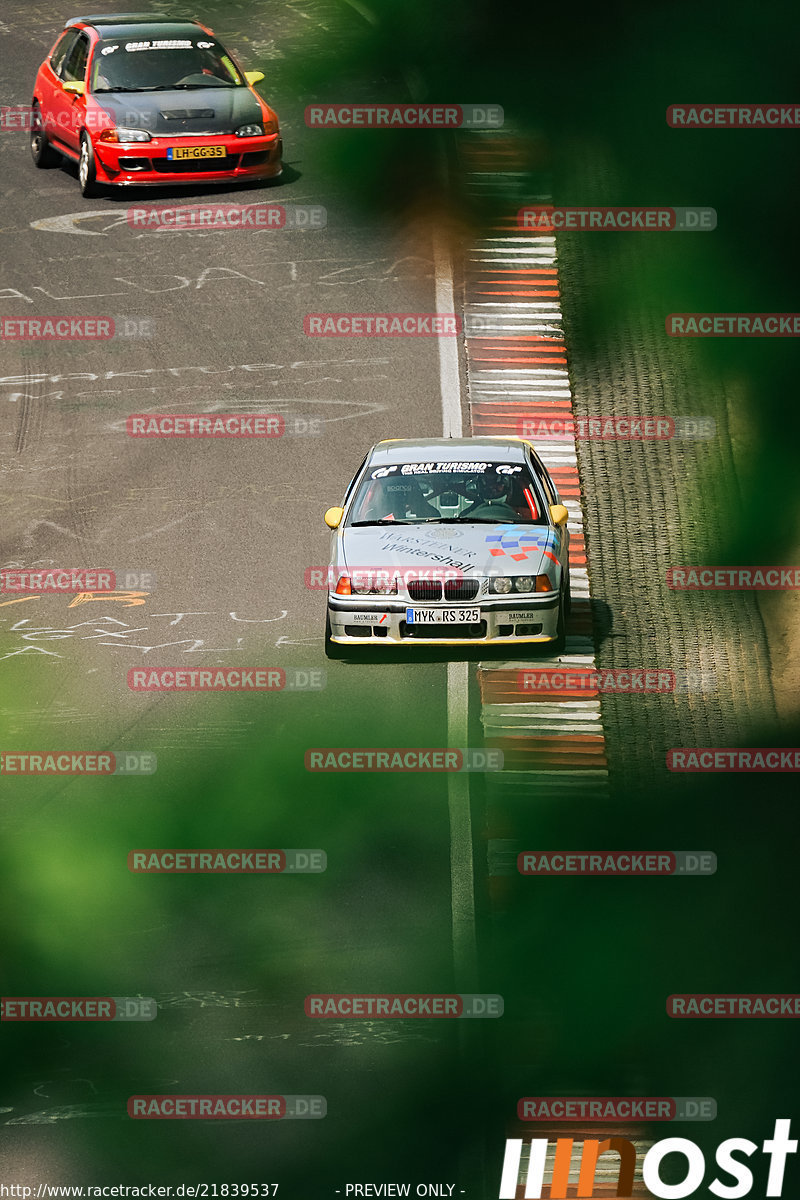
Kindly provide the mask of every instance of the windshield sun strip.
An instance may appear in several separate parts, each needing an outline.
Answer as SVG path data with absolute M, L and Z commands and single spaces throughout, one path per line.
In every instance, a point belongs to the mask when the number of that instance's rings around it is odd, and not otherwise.
M 505 515 L 470 517 L 465 509 L 457 515 L 388 517 L 354 521 L 351 516 L 354 510 L 362 508 L 365 497 L 361 494 L 365 484 L 379 481 L 372 478 L 370 471 L 376 465 L 373 459 L 370 463 L 362 465 L 347 490 L 344 503 L 346 514 L 341 524 L 343 528 L 387 527 L 404 525 L 449 524 L 495 524 L 500 525 L 519 524 L 550 525 L 548 503 L 543 491 L 542 483 L 528 461 L 519 462 L 490 461 L 479 471 L 472 472 L 465 461 L 462 470 L 472 478 L 484 478 L 491 473 L 491 467 L 522 468 L 523 474 L 517 478 L 526 485 L 521 489 L 520 503 L 528 510 L 513 517 Z M 437 479 L 442 483 L 450 477 L 458 475 L 458 470 L 429 471 L 405 474 L 381 474 L 378 479 L 411 480 L 431 484 Z M 420 465 L 424 460 L 383 464 L 381 471 Z M 428 493 L 427 501 L 433 500 L 433 494 Z M 477 507 L 477 501 L 471 501 L 471 507 Z

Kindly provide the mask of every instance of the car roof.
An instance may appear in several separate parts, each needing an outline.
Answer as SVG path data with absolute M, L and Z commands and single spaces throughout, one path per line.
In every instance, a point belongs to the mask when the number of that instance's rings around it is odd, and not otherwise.
M 381 441 L 374 446 L 370 456 L 370 462 L 390 464 L 431 460 L 446 462 L 459 461 L 496 461 L 503 460 L 515 462 L 524 461 L 525 441 L 503 437 L 484 436 L 467 438 L 440 438 Z
M 160 34 L 182 34 L 204 31 L 204 27 L 198 22 L 190 19 L 177 19 L 160 13 L 136 13 L 96 14 L 72 18 L 66 24 L 66 29 L 79 24 L 92 27 L 105 39 L 137 36 L 142 37 L 156 25 Z

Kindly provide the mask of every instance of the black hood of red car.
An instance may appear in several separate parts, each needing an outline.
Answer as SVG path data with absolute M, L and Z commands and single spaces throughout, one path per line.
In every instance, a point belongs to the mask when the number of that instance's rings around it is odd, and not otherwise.
M 110 116 L 117 127 L 145 129 L 153 136 L 164 137 L 185 135 L 230 134 L 244 124 L 263 123 L 263 110 L 248 87 L 211 87 L 194 90 L 174 89 L 167 91 L 95 94 L 94 98 Z

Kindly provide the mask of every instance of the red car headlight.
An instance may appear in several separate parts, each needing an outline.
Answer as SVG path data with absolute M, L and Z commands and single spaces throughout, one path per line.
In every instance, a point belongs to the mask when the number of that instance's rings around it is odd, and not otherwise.
M 109 143 L 134 143 L 149 142 L 151 139 L 151 135 L 148 131 L 139 129 L 114 127 L 114 128 L 104 130 L 99 134 L 98 141 Z

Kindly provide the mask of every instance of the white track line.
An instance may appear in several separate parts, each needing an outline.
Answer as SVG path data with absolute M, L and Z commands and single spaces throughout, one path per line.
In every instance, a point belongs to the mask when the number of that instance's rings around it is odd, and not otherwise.
M 467 992 L 476 991 L 478 979 L 471 813 L 468 774 L 448 773 L 448 808 L 449 812 L 453 962 L 457 989 Z M 457 339 L 441 336 L 438 340 L 443 437 L 463 437 L 460 379 Z M 447 663 L 447 744 L 452 747 L 466 748 L 468 741 L 468 710 L 469 664 L 465 661 Z M 454 293 L 451 260 L 443 241 L 435 236 L 434 248 L 436 312 L 442 314 L 454 314 Z
M 463 431 L 458 352 L 458 340 L 453 337 L 438 337 L 443 437 L 463 437 Z M 435 294 L 436 311 L 440 314 L 454 314 L 455 308 L 452 268 L 449 254 L 441 238 L 436 236 L 434 240 Z

